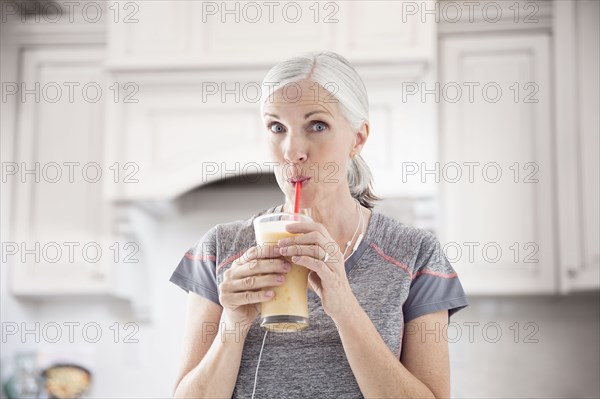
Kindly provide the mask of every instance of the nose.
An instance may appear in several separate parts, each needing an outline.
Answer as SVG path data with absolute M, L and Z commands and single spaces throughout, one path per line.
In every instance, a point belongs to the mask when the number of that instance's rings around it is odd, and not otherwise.
M 302 139 L 294 135 L 290 134 L 287 141 L 285 145 L 284 156 L 285 160 L 289 163 L 293 163 L 293 164 L 306 161 L 307 157 L 307 151 L 306 146 Z

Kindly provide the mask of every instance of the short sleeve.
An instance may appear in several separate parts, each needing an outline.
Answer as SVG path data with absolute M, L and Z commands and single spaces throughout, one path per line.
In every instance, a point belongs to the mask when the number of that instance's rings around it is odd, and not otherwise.
M 183 289 L 187 292 L 191 291 L 204 297 L 220 305 L 216 275 L 216 240 L 217 226 L 214 226 L 198 241 L 186 252 L 171 276 L 170 281 Z
M 442 310 L 448 310 L 449 317 L 458 311 L 468 306 L 467 298 L 457 274 L 443 252 L 438 239 L 431 232 L 426 232 L 422 240 L 416 259 L 409 292 L 403 307 L 404 319 L 405 323 L 425 314 L 436 312 Z

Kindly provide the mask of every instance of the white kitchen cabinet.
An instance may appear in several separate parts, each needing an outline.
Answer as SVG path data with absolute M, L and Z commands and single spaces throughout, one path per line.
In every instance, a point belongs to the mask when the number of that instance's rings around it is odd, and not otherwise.
M 449 88 L 441 103 L 441 142 L 442 244 L 448 257 L 454 265 L 467 292 L 474 294 L 503 294 L 554 293 L 557 288 L 557 258 L 555 184 L 556 165 L 553 161 L 552 91 L 550 47 L 550 36 L 545 33 L 488 34 L 482 37 L 470 34 L 442 37 L 441 42 L 442 86 Z
M 560 188 L 557 192 L 559 225 L 558 234 L 560 242 L 560 292 L 580 290 L 598 290 L 600 286 L 600 216 L 599 212 L 600 194 L 600 148 L 599 137 L 600 125 L 598 111 L 600 107 L 598 65 L 599 53 L 597 39 L 599 35 L 598 16 L 600 11 L 598 1 L 555 1 L 555 52 L 554 59 L 556 75 L 555 79 L 556 95 L 555 101 L 556 143 L 557 181 Z
M 358 70 L 369 92 L 371 133 L 362 155 L 372 168 L 376 193 L 385 198 L 413 198 L 430 201 L 438 196 L 436 183 L 401 178 L 405 167 L 437 159 L 437 103 L 421 100 L 420 87 L 433 87 L 436 77 L 437 44 L 435 18 L 429 18 L 424 24 L 418 16 L 404 17 L 409 2 L 378 1 L 374 2 L 281 2 L 273 9 L 272 22 L 266 13 L 254 21 L 251 11 L 266 12 L 265 3 L 193 2 L 166 5 L 161 2 L 142 2 L 134 6 L 126 2 L 112 2 L 108 7 L 112 16 L 117 9 L 127 11 L 132 18 L 108 24 L 108 54 L 107 69 L 113 81 L 122 82 L 121 93 L 136 91 L 131 101 L 112 102 L 108 104 L 106 141 L 107 167 L 114 164 L 127 165 L 136 177 L 132 184 L 108 185 L 105 190 L 106 198 L 114 200 L 170 200 L 194 188 L 227 177 L 252 181 L 254 173 L 272 173 L 273 167 L 266 151 L 265 132 L 259 112 L 260 84 L 268 69 L 285 58 L 310 50 L 334 50 L 348 58 Z M 289 22 L 295 7 L 301 8 L 297 22 Z M 376 19 L 379 23 L 361 23 Z M 405 96 L 407 88 L 414 92 Z
M 227 71 L 212 70 L 199 72 L 111 72 L 112 81 L 134 83 L 136 88 L 135 102 L 111 102 L 107 104 L 106 169 L 115 165 L 128 166 L 132 181 L 116 184 L 110 181 L 105 182 L 105 197 L 114 200 L 170 200 L 194 188 L 225 178 L 232 178 L 251 183 L 255 173 L 273 173 L 274 165 L 267 152 L 267 133 L 261 119 L 259 106 L 250 87 L 259 87 L 266 70 L 239 70 Z M 375 66 L 361 65 L 357 68 L 367 87 L 370 103 L 371 133 L 362 155 L 370 166 L 375 180 L 375 192 L 384 197 L 433 198 L 436 194 L 437 186 L 435 182 L 424 183 L 416 179 L 402 179 L 403 168 L 408 163 L 416 165 L 425 160 L 430 162 L 436 159 L 436 103 L 422 102 L 419 94 L 403 97 L 404 86 L 407 82 L 417 88 L 422 83 L 433 86 L 434 72 L 422 64 Z
M 11 208 L 12 229 L 9 237 L 3 238 L 3 257 L 9 266 L 9 285 L 11 293 L 20 298 L 37 299 L 53 297 L 94 296 L 119 298 L 130 301 L 137 314 L 142 316 L 147 310 L 146 297 L 140 295 L 145 279 L 144 260 L 140 252 L 140 239 L 125 228 L 129 219 L 138 218 L 131 209 L 123 215 L 117 213 L 118 209 L 103 199 L 103 183 L 108 180 L 116 185 L 112 171 L 105 169 L 103 142 L 105 104 L 112 96 L 111 85 L 103 71 L 104 45 L 73 41 L 68 45 L 40 45 L 37 36 L 17 36 L 21 40 L 20 79 L 17 83 L 17 93 L 9 99 L 19 103 L 17 110 L 16 152 L 4 164 L 7 182 L 13 193 Z
M 462 5 L 463 15 L 468 15 L 468 7 L 474 7 L 473 21 L 445 22 L 440 23 L 441 78 L 448 95 L 441 101 L 442 239 L 446 254 L 455 265 L 468 292 L 475 294 L 516 294 L 568 292 L 600 289 L 599 181 L 598 106 L 598 1 L 555 1 L 485 2 Z M 499 166 L 503 177 L 493 184 L 483 178 L 482 171 L 486 162 L 491 173 Z M 494 10 L 500 7 L 503 18 L 493 22 L 493 14 L 483 14 L 482 9 Z M 483 97 L 485 84 L 492 98 L 499 86 L 504 95 L 498 100 Z M 459 163 L 463 179 L 455 182 L 455 163 Z M 476 166 L 474 181 L 468 182 L 469 166 Z M 463 97 L 455 101 L 455 86 L 461 87 Z M 456 3 L 444 0 L 442 7 L 454 7 Z M 472 87 L 474 91 L 474 102 L 468 99 Z M 502 256 L 496 260 L 496 249 L 502 250 Z
M 403 1 L 331 1 L 235 2 L 189 1 L 176 2 L 160 1 L 142 2 L 112 1 L 107 6 L 110 17 L 108 43 L 108 66 L 112 69 L 180 69 L 235 66 L 272 65 L 285 58 L 313 49 L 329 49 L 345 55 L 353 62 L 411 62 L 415 60 L 429 61 L 434 53 L 435 31 L 433 18 L 427 23 L 421 23 L 420 15 L 403 17 L 415 2 Z
M 88 96 L 82 89 L 87 84 L 94 88 L 104 86 L 100 67 L 103 53 L 101 48 L 80 47 L 73 49 L 26 49 L 22 55 L 22 78 L 20 94 L 30 90 L 27 96 L 19 98 L 22 102 L 18 112 L 17 154 L 14 160 L 16 170 L 14 176 L 14 236 L 19 244 L 19 254 L 10 258 L 15 261 L 12 269 L 13 293 L 26 295 L 48 293 L 58 290 L 67 293 L 96 293 L 105 291 L 109 284 L 105 262 L 85 263 L 81 255 L 81 248 L 87 243 L 96 243 L 102 240 L 101 228 L 106 216 L 106 208 L 101 201 L 101 184 L 95 183 L 102 163 L 101 133 L 102 129 L 102 103 L 93 89 Z M 78 256 L 69 260 L 69 246 L 63 242 L 78 242 Z M 68 82 L 76 83 L 70 96 Z M 25 254 L 28 249 L 33 251 L 31 255 Z

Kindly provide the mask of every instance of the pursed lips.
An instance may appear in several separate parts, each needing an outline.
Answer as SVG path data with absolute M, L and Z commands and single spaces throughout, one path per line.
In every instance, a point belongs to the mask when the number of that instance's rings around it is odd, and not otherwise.
M 310 177 L 303 176 L 301 177 L 294 177 L 290 179 L 288 179 L 288 182 L 293 185 L 295 185 L 297 181 L 300 181 L 304 186 L 310 179 Z

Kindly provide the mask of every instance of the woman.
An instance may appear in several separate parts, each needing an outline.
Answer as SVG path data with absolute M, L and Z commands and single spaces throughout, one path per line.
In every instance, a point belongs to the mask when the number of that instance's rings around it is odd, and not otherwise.
M 264 94 L 261 100 L 261 112 L 278 183 L 285 196 L 285 203 L 260 212 L 248 219 L 213 226 L 184 257 L 170 280 L 189 292 L 183 364 L 174 393 L 176 397 L 287 397 L 317 398 L 450 397 L 450 373 L 446 330 L 450 315 L 468 304 L 462 287 L 452 267 L 444 256 L 434 234 L 408 226 L 372 210 L 376 196 L 371 192 L 371 172 L 359 155 L 369 136 L 368 100 L 364 84 L 347 60 L 333 52 L 318 52 L 290 59 L 272 68 L 263 81 Z M 266 289 L 282 284 L 287 270 L 284 256 L 301 256 L 294 262 L 309 269 L 309 328 L 297 333 L 264 335 L 258 324 L 260 304 L 271 299 Z M 292 211 L 296 180 L 310 177 L 301 188 L 302 208 L 310 208 L 315 223 L 301 223 L 287 230 L 304 234 L 270 247 L 256 247 L 252 222 L 255 217 L 267 213 Z M 261 355 L 260 371 L 256 365 Z

